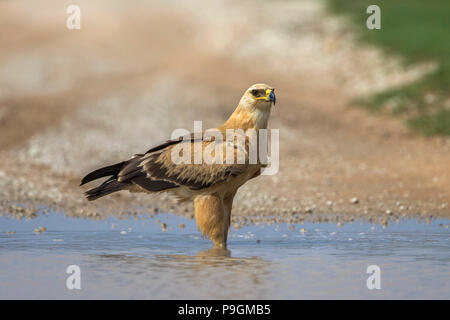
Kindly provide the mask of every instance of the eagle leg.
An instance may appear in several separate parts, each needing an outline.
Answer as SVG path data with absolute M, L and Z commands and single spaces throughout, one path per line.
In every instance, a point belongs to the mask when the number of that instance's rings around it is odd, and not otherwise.
M 231 206 L 229 205 L 229 201 L 225 201 L 228 205 L 225 205 L 224 200 L 220 195 L 199 195 L 194 199 L 195 215 L 197 226 L 204 236 L 207 236 L 213 243 L 216 248 L 226 248 L 226 244 L 229 225 L 231 210 Z
M 224 225 L 224 237 L 225 243 L 227 242 L 227 238 L 230 225 L 231 221 L 231 217 L 232 205 L 234 197 L 236 193 L 237 192 L 233 192 L 233 193 L 225 197 L 223 201 L 224 203 L 225 214 Z

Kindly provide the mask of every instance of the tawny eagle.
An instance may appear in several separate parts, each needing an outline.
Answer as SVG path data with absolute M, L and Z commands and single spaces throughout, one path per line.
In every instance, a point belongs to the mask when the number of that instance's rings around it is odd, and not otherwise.
M 215 246 L 225 248 L 230 222 L 233 199 L 239 187 L 249 180 L 260 175 L 261 170 L 264 165 L 259 158 L 255 162 L 250 161 L 249 139 L 247 134 L 245 140 L 240 140 L 237 132 L 253 132 L 258 136 L 259 129 L 266 129 L 272 105 L 276 102 L 274 88 L 265 84 L 255 84 L 245 91 L 236 109 L 225 123 L 209 132 L 215 132 L 214 138 L 205 134 L 197 138 L 195 134 L 181 138 L 167 141 L 152 148 L 143 154 L 137 154 L 128 160 L 95 170 L 87 175 L 82 179 L 81 185 L 103 177 L 109 177 L 102 184 L 89 190 L 85 193 L 88 200 L 94 200 L 114 192 L 125 190 L 150 193 L 167 192 L 172 194 L 182 201 L 190 200 L 194 202 L 196 223 L 203 235 L 209 237 Z M 201 161 L 196 161 L 197 152 L 204 156 L 206 149 L 215 161 L 207 161 L 201 157 Z M 231 131 L 236 134 L 231 145 L 227 140 L 226 134 Z M 194 161 L 181 161 L 174 159 L 174 155 L 186 159 Z M 241 150 L 243 155 L 243 162 L 237 159 Z M 231 153 L 233 161 L 224 158 Z M 217 139 L 217 133 L 223 134 L 223 138 Z M 237 144 L 236 140 L 245 141 Z M 221 161 L 217 161 L 217 155 Z

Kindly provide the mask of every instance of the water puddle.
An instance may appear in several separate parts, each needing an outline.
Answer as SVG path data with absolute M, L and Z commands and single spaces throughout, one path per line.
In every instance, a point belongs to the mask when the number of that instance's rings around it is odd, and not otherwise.
M 419 299 L 450 299 L 450 220 L 433 220 L 429 225 L 411 220 L 405 220 L 384 228 L 366 223 L 356 222 L 339 227 L 334 224 L 317 224 L 307 223 L 296 225 L 279 224 L 244 227 L 229 234 L 229 252 L 212 251 L 210 242 L 200 236 L 194 221 L 167 214 L 159 214 L 152 218 L 122 220 L 111 218 L 100 221 L 66 218 L 62 214 L 52 213 L 47 216 L 41 215 L 32 220 L 17 220 L 0 217 L 0 298 L 63 299 L 268 299 L 314 299 L 318 298 L 341 299 Z M 67 290 L 66 284 L 68 265 L 78 265 L 81 270 L 81 290 Z M 381 289 L 368 290 L 366 283 L 369 276 L 366 272 L 369 265 L 379 265 Z M 43 226 L 48 230 L 37 234 L 33 230 Z M 161 223 L 167 224 L 167 230 L 162 230 Z

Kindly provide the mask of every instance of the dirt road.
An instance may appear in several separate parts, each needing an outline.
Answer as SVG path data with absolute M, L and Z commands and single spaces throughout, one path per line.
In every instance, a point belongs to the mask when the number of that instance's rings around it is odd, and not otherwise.
M 26 2 L 5 0 L 0 3 L 0 175 L 0 212 L 22 216 L 33 216 L 43 206 L 77 216 L 101 218 L 108 214 L 135 215 L 160 211 L 193 216 L 190 205 L 179 205 L 165 195 L 150 196 L 120 193 L 92 203 L 86 202 L 78 185 L 81 177 L 91 169 L 126 158 L 168 138 L 175 128 L 193 129 L 193 120 L 203 120 L 204 128 L 217 126 L 233 111 L 243 91 L 253 83 L 265 82 L 276 88 L 277 102 L 269 127 L 280 129 L 280 170 L 277 175 L 260 177 L 242 187 L 235 200 L 233 221 L 238 224 L 254 221 L 351 221 L 356 218 L 386 223 L 406 216 L 423 218 L 450 217 L 450 140 L 442 138 L 425 139 L 407 131 L 398 120 L 369 114 L 348 104 L 356 97 L 415 79 L 431 69 L 432 64 L 403 68 L 398 58 L 385 56 L 374 48 L 363 47 L 355 41 L 343 22 L 327 15 L 319 1 L 244 2 L 213 2 L 201 8 L 193 1 L 167 1 L 139 2 L 130 7 L 126 1 L 78 1 L 82 15 L 82 30 L 67 30 L 65 22 L 68 16 L 64 4 L 53 1 Z

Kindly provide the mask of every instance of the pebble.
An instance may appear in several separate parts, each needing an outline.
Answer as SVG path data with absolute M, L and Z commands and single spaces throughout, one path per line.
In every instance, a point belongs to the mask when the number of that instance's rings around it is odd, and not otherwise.
M 352 197 L 354 198 L 351 198 L 350 202 L 353 204 L 358 204 L 359 203 L 359 199 L 356 197 Z
M 168 227 L 166 223 L 161 223 L 161 231 L 164 232 L 168 231 Z
M 120 234 L 125 235 L 128 233 L 125 231 L 121 231 Z
M 185 224 L 181 223 L 180 225 L 179 223 L 179 228 L 182 229 L 186 228 L 185 227 Z
M 308 231 L 304 228 L 302 228 L 298 231 L 300 231 L 300 233 L 304 234 Z
M 34 230 L 35 234 L 39 234 L 46 231 L 47 230 L 46 227 L 38 227 L 40 228 L 35 228 Z
M 305 209 L 305 213 L 311 214 L 312 212 L 313 214 L 314 207 L 309 207 Z

